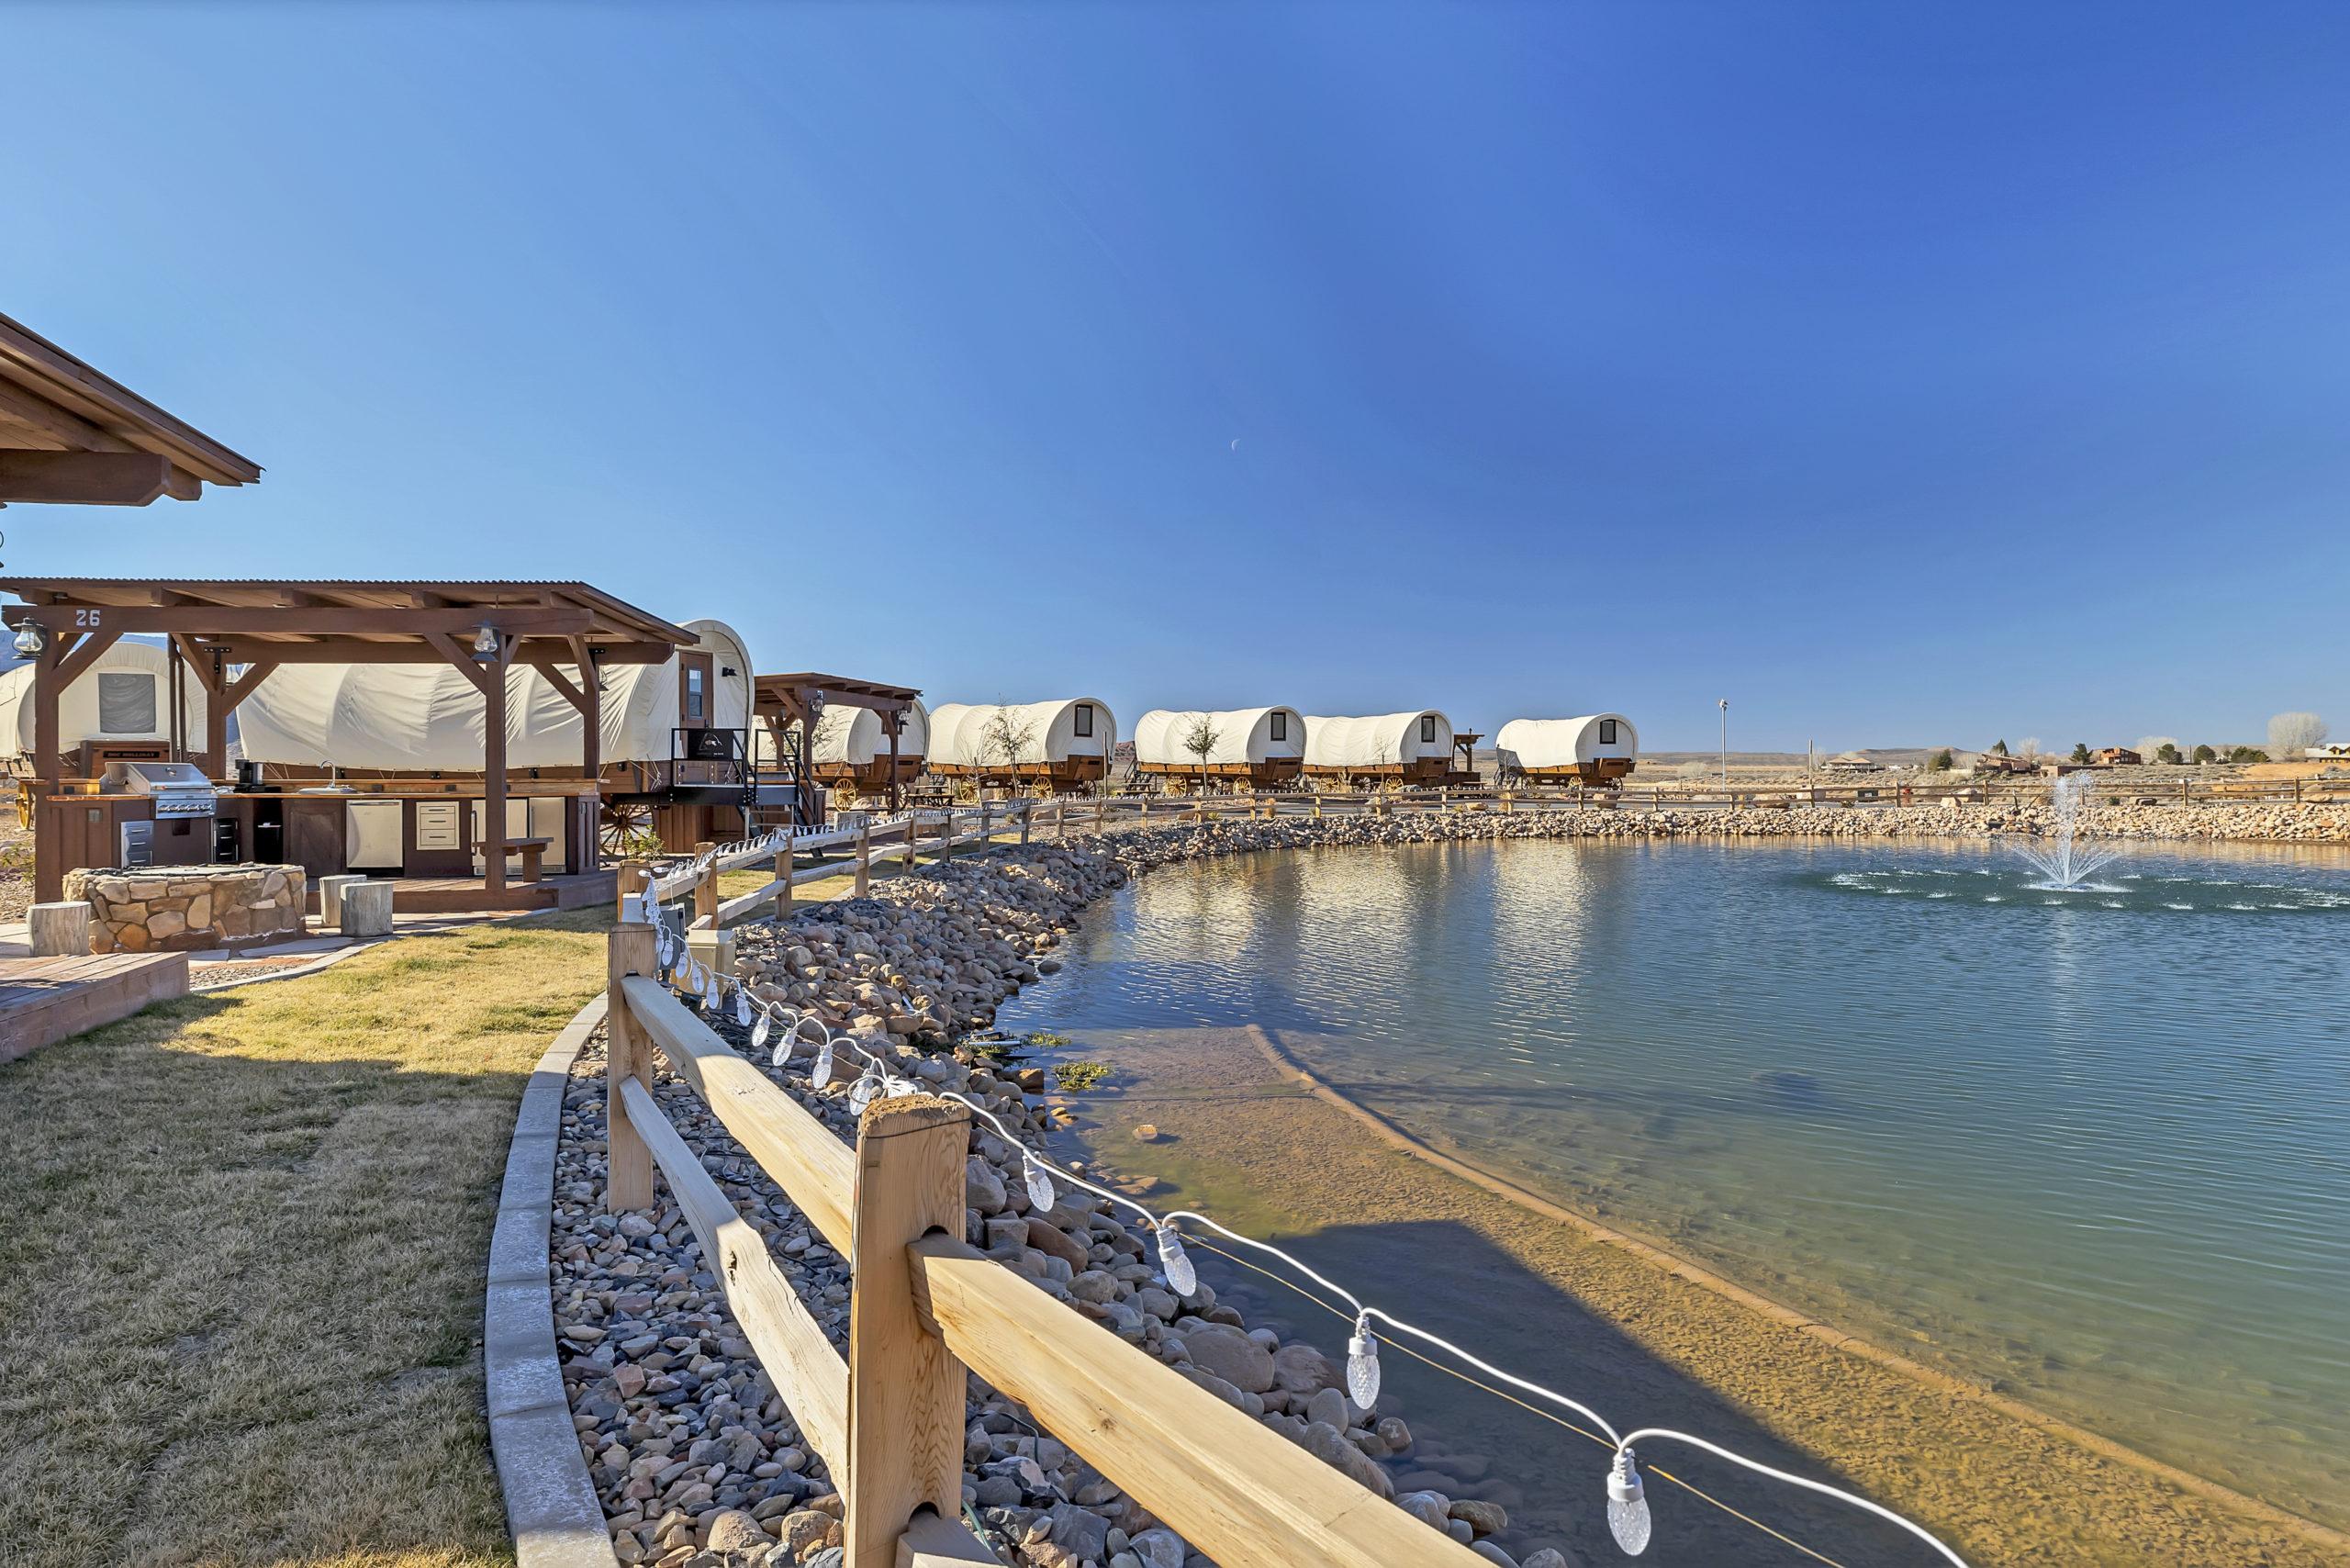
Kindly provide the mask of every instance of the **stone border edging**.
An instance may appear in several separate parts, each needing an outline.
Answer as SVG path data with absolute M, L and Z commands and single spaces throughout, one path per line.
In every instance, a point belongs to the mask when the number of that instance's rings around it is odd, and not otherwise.
M 484 1321 L 483 1362 L 489 1431 L 519 1568 L 619 1568 L 600 1501 L 582 1458 L 556 1348 L 550 1284 L 550 1237 L 555 1158 L 569 1070 L 583 1046 L 604 1019 L 608 998 L 600 993 L 581 1008 L 536 1064 L 519 1106 L 487 1259 Z

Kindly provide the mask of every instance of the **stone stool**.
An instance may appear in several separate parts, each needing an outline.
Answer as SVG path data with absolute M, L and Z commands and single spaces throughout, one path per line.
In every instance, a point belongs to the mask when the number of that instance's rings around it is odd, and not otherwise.
M 319 915 L 321 929 L 339 928 L 341 915 L 340 898 L 344 888 L 365 882 L 368 879 L 359 874 L 339 874 L 320 877 L 317 882 L 319 897 Z
M 361 879 L 342 889 L 340 900 L 339 918 L 341 934 L 353 937 L 389 935 L 393 930 L 393 883 L 388 880 Z
M 28 913 L 28 934 L 32 957 L 85 956 L 90 953 L 92 906 L 86 901 L 76 901 L 31 904 Z

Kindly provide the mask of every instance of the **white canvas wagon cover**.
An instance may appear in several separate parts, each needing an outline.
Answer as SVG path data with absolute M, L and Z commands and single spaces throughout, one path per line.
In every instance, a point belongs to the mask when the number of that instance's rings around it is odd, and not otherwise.
M 1391 767 L 1426 757 L 1449 757 L 1454 734 L 1449 720 L 1440 711 L 1427 710 L 1361 717 L 1306 716 L 1305 767 L 1331 768 Z M 1434 719 L 1434 739 L 1422 741 L 1423 719 Z
M 1075 756 L 1109 756 L 1116 739 L 1114 716 L 1097 698 L 1073 698 L 1022 704 L 943 704 L 930 713 L 930 762 L 934 765 L 966 767 L 1001 767 L 1005 759 L 989 739 L 989 729 L 999 711 L 1004 711 L 1013 731 L 1026 731 L 1027 740 L 1013 761 L 1023 767 L 1043 766 Z M 1078 734 L 1080 707 L 1091 708 L 1091 734 Z
M 486 703 L 469 678 L 450 665 L 439 664 L 286 665 L 273 672 L 238 710 L 242 756 L 252 760 L 297 767 L 319 765 L 388 772 L 479 771 L 484 765 Z M 679 709 L 679 669 L 675 658 L 660 664 L 607 666 L 601 678 L 601 753 L 604 762 L 668 761 Z M 507 671 L 508 767 L 577 767 L 581 761 L 581 715 L 554 685 L 531 666 L 514 666 Z M 713 654 L 711 725 L 741 731 L 748 724 L 751 666 L 740 636 L 721 622 L 699 620 L 681 623 L 699 636 L 693 650 Z
M 1528 770 L 1580 767 L 1600 759 L 1637 758 L 1637 734 L 1629 720 L 1613 712 L 1562 719 L 1515 719 L 1505 724 L 1494 738 L 1498 757 L 1504 767 Z
M 1293 708 L 1273 707 L 1214 711 L 1153 710 L 1138 719 L 1134 736 L 1136 761 L 1145 765 L 1200 765 L 1203 759 L 1186 745 L 1198 721 L 1206 719 L 1215 739 L 1204 761 L 1209 766 L 1251 765 L 1275 758 L 1302 757 L 1307 723 Z M 1281 719 L 1281 737 L 1274 738 L 1276 715 Z
M 92 666 L 61 691 L 58 703 L 60 749 L 72 749 L 85 740 L 153 741 L 169 738 L 171 721 L 167 652 L 154 644 L 123 640 L 103 651 Z M 33 664 L 28 663 L 0 674 L 0 756 L 27 756 L 33 751 L 36 717 L 32 699 Z M 185 734 L 196 746 L 204 743 L 208 710 L 204 687 L 192 669 L 185 678 Z
M 815 766 L 842 765 L 861 767 L 890 757 L 890 738 L 879 713 L 870 709 L 837 702 L 827 705 L 814 724 L 811 761 Z M 897 754 L 901 760 L 920 760 L 926 757 L 930 722 L 927 709 L 918 700 L 911 702 L 901 717 Z

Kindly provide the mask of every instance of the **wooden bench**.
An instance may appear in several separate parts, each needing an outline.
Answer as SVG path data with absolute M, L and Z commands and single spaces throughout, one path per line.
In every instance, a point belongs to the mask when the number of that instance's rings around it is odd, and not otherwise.
M 501 854 L 520 856 L 522 863 L 520 879 L 527 884 L 542 880 L 544 852 L 551 846 L 552 839 L 547 837 L 510 839 L 494 847 Z

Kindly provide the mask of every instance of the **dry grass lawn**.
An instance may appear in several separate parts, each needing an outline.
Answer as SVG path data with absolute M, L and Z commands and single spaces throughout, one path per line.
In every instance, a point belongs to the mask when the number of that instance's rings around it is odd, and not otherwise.
M 312 977 L 173 1002 L 1 1067 L 0 1186 L 11 1202 L 0 1236 L 0 1491 L 12 1505 L 0 1562 L 31 1565 L 330 1563 L 409 1568 L 511 1560 L 482 1412 L 479 1346 L 486 1249 L 516 1104 L 532 1064 L 602 979 L 604 913 L 590 911 L 386 944 Z

